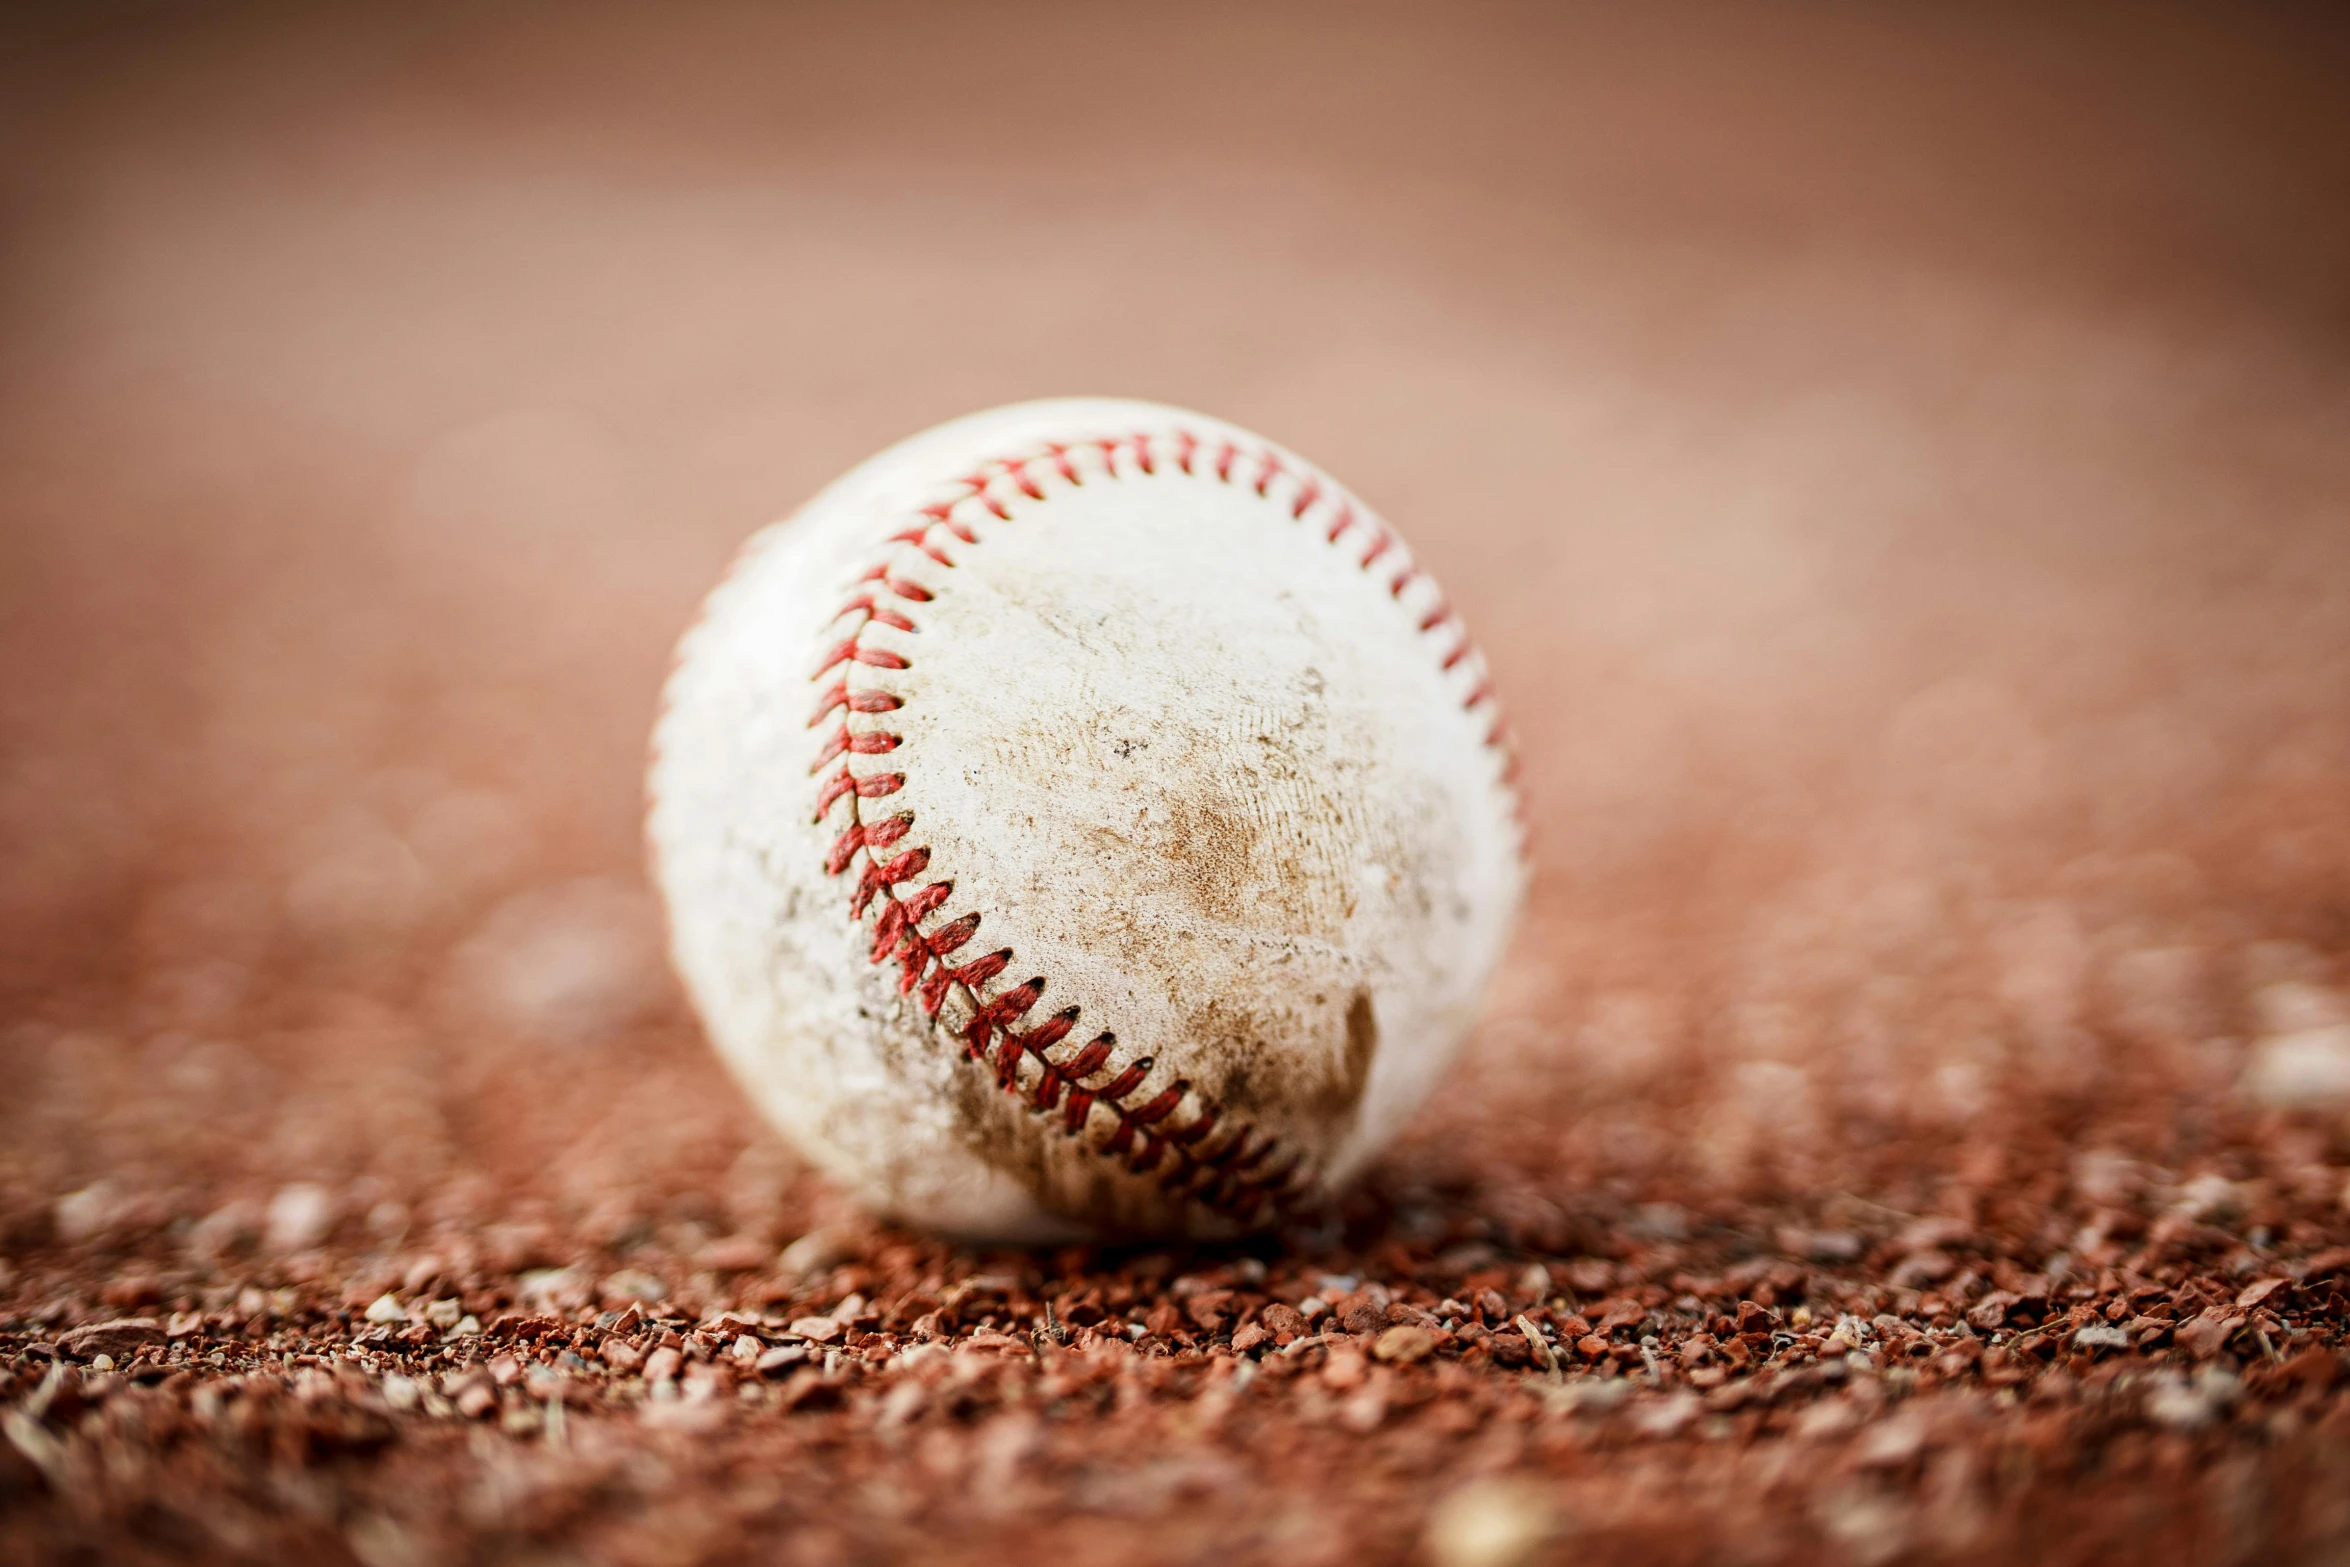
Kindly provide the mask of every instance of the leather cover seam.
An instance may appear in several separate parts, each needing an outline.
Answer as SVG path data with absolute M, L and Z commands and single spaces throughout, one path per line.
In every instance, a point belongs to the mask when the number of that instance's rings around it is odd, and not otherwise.
M 915 996 L 933 1027 L 954 1031 L 967 1058 L 992 1070 L 999 1087 L 1076 1137 L 1103 1111 L 1111 1125 L 1092 1150 L 1138 1175 L 1154 1175 L 1164 1191 L 1244 1225 L 1294 1205 L 1307 1186 L 1305 1159 L 1242 1122 L 1229 1122 L 1183 1078 L 1138 1101 L 1156 1062 L 1148 1053 L 1117 1065 L 1115 1035 L 1106 1031 L 1069 1050 L 1081 1008 L 1072 1005 L 1030 1026 L 1045 980 L 1000 984 L 1015 955 L 1007 948 L 956 961 L 982 924 L 979 911 L 937 920 L 954 889 L 951 878 L 914 883 L 930 869 L 930 848 L 905 842 L 914 824 L 910 813 L 879 814 L 906 782 L 903 771 L 854 772 L 850 759 L 891 755 L 905 739 L 879 722 L 860 728 L 851 719 L 879 719 L 904 705 L 893 692 L 853 684 L 865 672 L 911 668 L 907 656 L 864 639 L 873 626 L 916 632 L 916 614 L 934 595 L 883 560 L 865 572 L 830 626 L 841 627 L 812 678 L 822 692 L 809 726 L 835 725 L 811 770 L 820 782 L 813 820 L 822 825 L 846 801 L 847 817 L 825 860 L 827 875 L 848 881 L 851 918 L 872 918 L 870 962 L 900 964 L 900 995 Z M 1285 506 L 1293 523 L 1314 527 L 1330 547 L 1359 549 L 1358 567 L 1368 575 L 1385 563 L 1388 594 L 1400 603 L 1417 584 L 1432 594 L 1410 612 L 1418 635 L 1447 637 L 1439 666 L 1448 673 L 1467 664 L 1474 678 L 1461 706 L 1491 716 L 1483 744 L 1502 753 L 1505 791 L 1513 773 L 1508 740 L 1482 661 L 1449 605 L 1391 532 L 1332 481 L 1297 459 L 1265 447 L 1177 430 L 1042 444 L 1022 455 L 983 461 L 889 538 L 891 560 L 909 551 L 951 570 L 956 548 L 980 545 L 979 523 L 1011 523 L 1021 508 L 1048 500 L 1054 488 L 1155 476 L 1167 469 L 1240 486 Z

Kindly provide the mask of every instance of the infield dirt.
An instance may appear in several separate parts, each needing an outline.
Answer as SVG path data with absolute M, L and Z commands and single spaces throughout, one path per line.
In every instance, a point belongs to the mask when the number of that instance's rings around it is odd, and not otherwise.
M 2336 1562 L 2350 1543 L 2350 208 L 2341 26 L 2291 13 L 1548 11 L 1472 8 L 1105 13 L 1016 9 L 427 10 L 404 17 L 19 17 L 0 72 L 0 1188 L 0 1561 L 739 1562 L 1941 1561 Z M 1102 390 L 1234 417 L 1327 464 L 1406 530 L 1489 654 L 1520 741 L 1537 883 L 1489 1020 L 1432 1106 L 1336 1214 L 1245 1246 L 975 1253 L 860 1220 L 759 1128 L 681 1008 L 640 869 L 642 749 L 672 641 L 741 538 L 871 449 L 940 418 L 1026 396 Z

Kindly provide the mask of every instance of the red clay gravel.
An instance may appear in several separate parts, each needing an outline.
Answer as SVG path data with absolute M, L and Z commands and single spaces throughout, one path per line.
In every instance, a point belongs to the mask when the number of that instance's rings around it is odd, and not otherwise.
M 1133 12 L 825 7 L 425 11 L 396 22 L 269 12 L 200 29 L 59 8 L 0 60 L 0 1391 L 0 1562 L 1436 1562 L 2336 1562 L 2350 1555 L 2350 213 L 2341 26 L 2318 17 L 1661 9 L 1608 17 L 1476 6 Z M 1243 1246 L 971 1251 L 860 1219 L 756 1125 L 681 1009 L 638 863 L 641 753 L 669 644 L 742 535 L 884 441 L 979 405 L 1071 390 L 1165 397 L 1261 427 L 1340 473 L 1406 529 L 1489 650 L 1523 747 L 1538 885 L 1488 1022 L 1424 1116 L 1337 1213 Z

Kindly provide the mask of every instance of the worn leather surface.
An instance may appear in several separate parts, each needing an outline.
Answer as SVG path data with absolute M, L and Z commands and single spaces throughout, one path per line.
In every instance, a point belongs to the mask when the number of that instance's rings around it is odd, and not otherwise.
M 1153 405 L 1091 400 L 1026 405 L 960 420 L 881 454 L 750 546 L 685 641 L 656 740 L 650 829 L 679 964 L 720 1046 L 754 1097 L 811 1155 L 885 1212 L 957 1230 L 1035 1235 L 1060 1224 L 1212 1231 L 1268 1222 L 1358 1166 L 1424 1097 L 1464 1036 L 1509 935 L 1523 878 L 1505 738 L 1484 659 L 1392 527 L 1295 456 L 1215 419 Z M 883 913 L 921 897 L 893 952 Z M 1099 1038 L 1087 1070 L 1063 1083 L 1057 1070 Z M 951 951 L 904 941 L 948 929 Z

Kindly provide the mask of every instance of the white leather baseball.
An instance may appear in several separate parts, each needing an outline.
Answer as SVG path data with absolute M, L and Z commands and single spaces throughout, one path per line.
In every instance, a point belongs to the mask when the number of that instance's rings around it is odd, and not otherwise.
M 1267 1224 L 1354 1172 L 1425 1096 L 1467 1030 L 1512 927 L 1522 888 L 1521 831 L 1485 667 L 1440 593 L 1383 520 L 1289 451 L 1219 420 L 1146 402 L 1065 399 L 997 409 L 939 427 L 877 455 L 752 541 L 682 643 L 655 736 L 648 831 L 678 967 L 715 1043 L 758 1106 L 813 1162 L 882 1213 L 960 1234 L 1033 1240 L 1089 1231 L 1218 1234 Z

